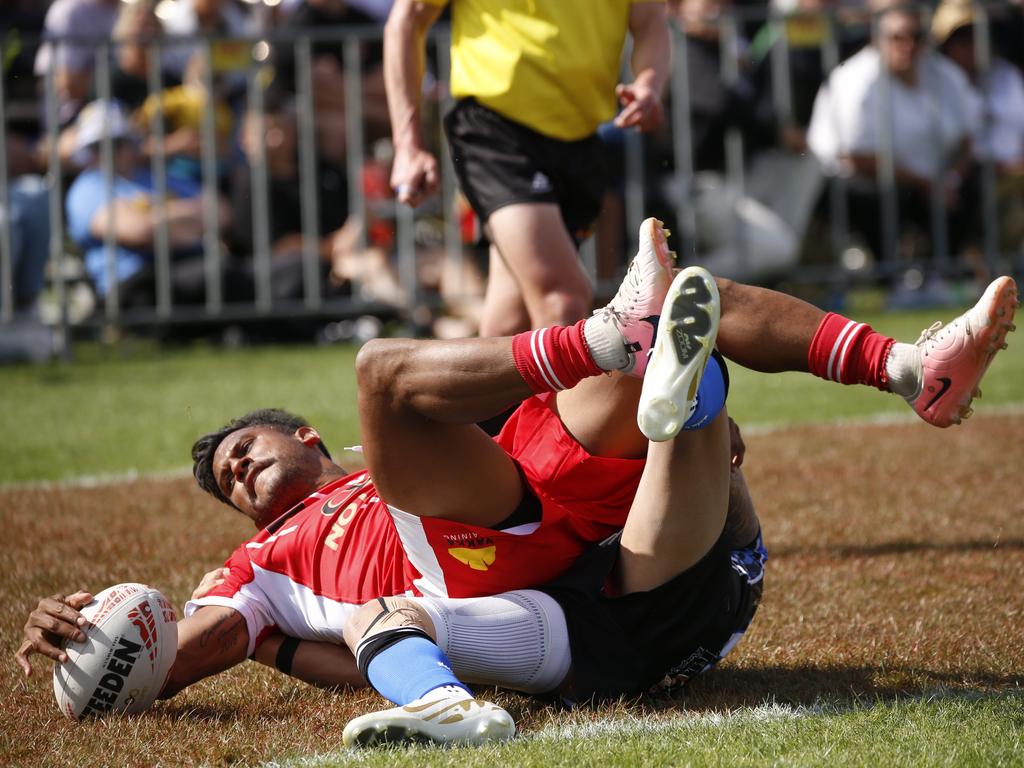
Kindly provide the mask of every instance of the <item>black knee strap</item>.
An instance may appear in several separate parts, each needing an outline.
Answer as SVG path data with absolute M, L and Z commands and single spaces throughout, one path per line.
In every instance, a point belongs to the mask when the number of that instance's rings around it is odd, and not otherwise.
M 427 633 L 417 627 L 398 627 L 381 631 L 369 637 L 363 637 L 356 649 L 356 658 L 357 666 L 364 679 L 369 680 L 367 672 L 370 662 L 379 654 L 399 641 L 412 637 L 421 637 L 432 643 L 434 642 Z

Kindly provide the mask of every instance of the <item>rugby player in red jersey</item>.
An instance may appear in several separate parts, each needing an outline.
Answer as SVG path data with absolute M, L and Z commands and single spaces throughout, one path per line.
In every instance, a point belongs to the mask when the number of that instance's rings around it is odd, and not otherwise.
M 644 464 L 647 441 L 628 414 L 640 399 L 648 434 L 658 438 L 675 435 L 690 415 L 690 406 L 713 397 L 692 397 L 688 384 L 725 377 L 717 362 L 701 377 L 711 347 L 701 341 L 681 385 L 672 374 L 643 398 L 640 379 L 598 376 L 604 370 L 643 371 L 658 319 L 657 296 L 667 292 L 667 251 L 662 230 L 649 220 L 641 234 L 641 249 L 616 299 L 602 312 L 576 326 L 541 330 L 511 338 L 451 342 L 381 341 L 366 346 L 359 356 L 360 413 L 372 486 L 364 475 L 348 476 L 321 451 L 321 438 L 312 427 L 264 423 L 259 415 L 247 424 L 235 423 L 196 444 L 196 474 L 202 486 L 247 514 L 263 530 L 233 555 L 227 580 L 192 605 L 179 627 L 179 654 L 165 695 L 242 660 L 273 626 L 303 639 L 338 642 L 363 603 L 374 597 L 407 593 L 446 596 L 523 588 L 545 582 L 584 546 L 623 524 Z M 918 345 L 898 345 L 871 330 L 779 294 L 719 281 L 724 310 L 718 332 L 718 347 L 744 365 L 762 370 L 808 370 L 847 383 L 869 383 L 901 393 L 932 423 L 958 418 L 1011 324 L 1016 295 L 1012 281 L 1004 277 L 992 285 L 977 306 L 938 333 L 927 333 Z M 17 660 L 28 674 L 30 652 L 61 658 L 55 640 L 76 635 L 82 596 L 44 599 L 29 619 Z M 472 424 L 520 399 L 526 401 L 495 442 Z M 362 681 L 349 655 L 334 679 L 355 684 Z M 661 321 L 661 335 L 683 334 L 685 316 Z M 695 421 L 721 424 L 715 408 Z M 942 391 L 924 394 L 936 370 Z M 502 560 L 504 543 L 516 554 Z M 709 294 L 715 283 L 699 277 Z

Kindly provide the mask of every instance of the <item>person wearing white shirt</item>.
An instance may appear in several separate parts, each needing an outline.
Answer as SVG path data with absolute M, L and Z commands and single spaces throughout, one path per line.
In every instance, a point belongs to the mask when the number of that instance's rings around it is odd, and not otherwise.
M 961 185 L 970 168 L 972 131 L 970 89 L 965 75 L 946 58 L 926 50 L 919 11 L 900 5 L 881 9 L 873 42 L 833 71 L 817 95 L 808 134 L 808 145 L 829 171 L 850 177 L 851 220 L 877 254 L 881 252 L 876 175 L 890 145 L 898 197 L 901 228 L 906 232 L 914 224 L 924 233 L 929 232 L 932 183 L 941 181 L 945 190 L 944 203 L 947 216 L 959 209 Z

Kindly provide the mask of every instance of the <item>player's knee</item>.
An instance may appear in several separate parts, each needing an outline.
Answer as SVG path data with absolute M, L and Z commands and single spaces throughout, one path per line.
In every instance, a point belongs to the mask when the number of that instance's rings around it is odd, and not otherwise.
M 407 357 L 409 342 L 403 339 L 374 339 L 363 345 L 357 354 L 355 366 L 358 389 L 363 396 L 371 396 L 375 393 L 393 390 L 400 381 L 399 373 Z

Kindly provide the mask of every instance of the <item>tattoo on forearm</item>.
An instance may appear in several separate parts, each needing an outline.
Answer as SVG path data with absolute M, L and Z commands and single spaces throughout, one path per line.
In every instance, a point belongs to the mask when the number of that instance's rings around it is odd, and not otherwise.
M 214 625 L 202 633 L 199 640 L 199 648 L 206 648 L 211 645 L 216 646 L 216 650 L 223 652 L 230 650 L 237 644 L 238 634 L 245 624 L 243 617 L 235 613 L 225 615 L 218 619 Z

